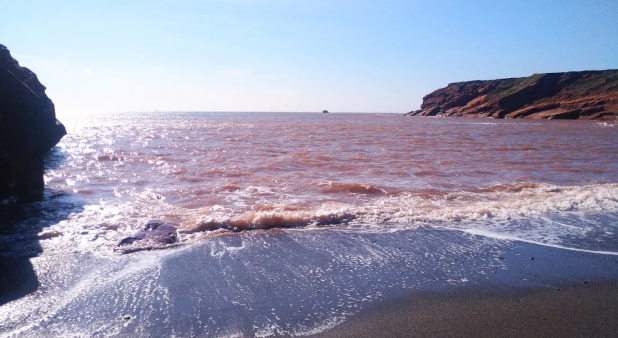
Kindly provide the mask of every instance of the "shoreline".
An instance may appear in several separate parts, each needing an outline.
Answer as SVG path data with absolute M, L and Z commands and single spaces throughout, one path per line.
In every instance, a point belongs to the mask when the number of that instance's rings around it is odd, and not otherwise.
M 32 289 L 21 290 L 31 295 L 15 294 L 15 299 L 0 307 L 0 336 L 36 337 L 73 334 L 127 337 L 140 336 L 159 336 L 173 332 L 182 336 L 254 336 L 379 337 L 415 336 L 483 336 L 534 336 L 528 332 L 517 334 L 518 324 L 542 333 L 561 323 L 579 320 L 578 328 L 601 330 L 598 337 L 617 327 L 605 319 L 618 316 L 618 257 L 555 248 L 480 236 L 459 231 L 429 227 L 395 232 L 363 232 L 341 229 L 278 229 L 242 233 L 175 248 L 108 257 L 78 254 L 58 259 L 60 254 L 48 251 L 33 259 L 22 270 L 31 274 Z M 548 313 L 549 323 L 539 322 L 540 313 Z M 583 316 L 575 310 L 587 308 L 593 316 Z M 518 316 L 511 310 L 524 309 Z M 602 307 L 595 306 L 606 299 Z M 581 330 L 571 336 L 581 336 Z

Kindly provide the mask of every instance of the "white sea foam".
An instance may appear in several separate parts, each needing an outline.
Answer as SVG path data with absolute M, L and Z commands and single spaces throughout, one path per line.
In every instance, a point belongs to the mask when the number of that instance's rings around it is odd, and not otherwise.
M 558 186 L 546 184 L 523 183 L 507 185 L 498 185 L 476 191 L 459 191 L 435 195 L 422 195 L 411 193 L 404 193 L 398 196 L 377 199 L 355 212 L 359 221 L 375 223 L 400 223 L 458 221 L 477 221 L 490 219 L 499 220 L 506 220 L 514 218 L 530 217 L 554 213 L 573 211 L 588 211 L 593 212 L 614 211 L 618 210 L 618 184 L 609 184 L 578 186 Z
M 552 247 L 556 248 L 596 254 L 609 255 L 618 256 L 618 252 L 614 251 L 609 251 L 589 250 L 570 247 L 543 242 L 536 241 L 527 239 L 523 237 L 511 236 L 481 229 L 465 229 L 461 231 L 463 231 L 470 234 L 499 239 L 514 241 L 518 241 L 530 243 L 540 245 Z
M 431 193 L 403 192 L 392 195 L 380 195 L 359 199 L 357 203 L 326 202 L 315 205 L 266 204 L 252 207 L 233 208 L 216 205 L 199 208 L 184 208 L 173 205 L 153 194 L 135 192 L 133 201 L 116 205 L 88 206 L 85 211 L 71 215 L 68 219 L 50 227 L 41 234 L 45 246 L 53 250 L 82 251 L 97 254 L 113 254 L 116 245 L 121 239 L 133 235 L 148 219 L 159 218 L 176 225 L 179 229 L 181 243 L 189 243 L 202 240 L 206 237 L 237 231 L 258 229 L 307 227 L 315 229 L 326 226 L 355 231 L 373 231 L 388 232 L 430 226 L 447 227 L 471 232 L 500 234 L 506 238 L 595 251 L 609 251 L 593 249 L 596 242 L 608 243 L 615 226 L 608 222 L 592 223 L 584 217 L 571 223 L 552 218 L 559 215 L 604 214 L 618 212 L 618 184 L 605 184 L 578 186 L 559 186 L 535 183 L 521 183 L 508 185 L 498 185 L 476 190 Z
M 206 208 L 191 212 L 177 208 L 177 213 L 169 212 L 170 217 L 181 215 L 198 222 L 195 227 L 188 226 L 189 232 L 229 227 L 236 227 L 240 229 L 258 229 L 278 227 L 292 227 L 310 225 L 325 225 L 347 223 L 353 220 L 357 223 L 372 224 L 406 224 L 413 225 L 420 222 L 436 222 L 502 220 L 536 217 L 542 215 L 576 211 L 595 212 L 618 211 L 618 184 L 611 184 L 561 187 L 547 184 L 522 183 L 518 184 L 494 186 L 476 191 L 462 191 L 434 194 L 423 194 L 407 192 L 392 196 L 367 199 L 358 204 L 342 204 L 334 202 L 325 203 L 315 207 L 297 207 L 280 204 L 268 209 L 241 213 L 231 209 L 215 210 Z M 205 219 L 200 220 L 204 215 L 209 216 Z

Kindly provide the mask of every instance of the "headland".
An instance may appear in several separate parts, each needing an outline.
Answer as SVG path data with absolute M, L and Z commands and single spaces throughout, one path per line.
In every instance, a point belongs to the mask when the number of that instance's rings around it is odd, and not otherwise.
M 405 115 L 410 116 L 473 117 L 544 119 L 616 120 L 618 114 L 618 70 L 605 70 L 603 71 L 589 71 L 537 74 L 528 77 L 452 83 L 425 96 L 420 110 L 412 111 Z

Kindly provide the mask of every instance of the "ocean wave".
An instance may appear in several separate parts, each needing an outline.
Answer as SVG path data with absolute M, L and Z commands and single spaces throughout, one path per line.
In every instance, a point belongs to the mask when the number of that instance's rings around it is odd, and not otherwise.
M 259 229 L 299 227 L 311 225 L 328 225 L 348 223 L 355 219 L 355 215 L 349 212 L 341 211 L 302 211 L 280 210 L 269 211 L 247 212 L 224 220 L 208 219 L 197 224 L 198 225 L 185 227 L 179 231 L 182 233 L 191 233 L 215 230 L 220 229 L 227 229 L 233 231 L 237 231 Z
M 611 184 L 576 186 L 558 186 L 540 183 L 518 183 L 516 184 L 503 184 L 471 190 L 417 194 L 412 192 L 406 192 L 399 195 L 380 199 L 371 202 L 357 211 L 357 219 L 366 222 L 378 223 L 391 222 L 395 223 L 461 221 L 474 221 L 490 219 L 499 220 L 530 217 L 545 214 L 569 211 L 613 211 L 618 210 L 618 184 Z
M 377 186 L 370 183 L 350 183 L 334 182 L 330 181 L 328 182 L 321 182 L 317 184 L 320 188 L 323 193 L 345 193 L 368 194 L 387 194 L 387 190 Z
M 106 204 L 86 206 L 83 212 L 70 215 L 68 219 L 50 227 L 40 234 L 40 239 L 56 249 L 74 250 L 103 253 L 113 253 L 116 244 L 123 238 L 130 236 L 150 219 L 159 219 L 178 226 L 181 243 L 190 243 L 210 236 L 246 230 L 307 227 L 311 229 L 327 226 L 356 231 L 362 229 L 374 231 L 409 230 L 429 225 L 466 229 L 486 229 L 496 233 L 514 234 L 511 225 L 518 220 L 541 219 L 547 216 L 574 213 L 609 213 L 618 211 L 618 184 L 602 184 L 578 186 L 559 186 L 540 183 L 498 184 L 482 188 L 453 191 L 425 190 L 401 192 L 389 195 L 382 193 L 364 195 L 353 203 L 340 203 L 335 200 L 311 202 L 302 200 L 298 203 L 268 203 L 234 206 L 213 205 L 190 208 L 179 207 L 153 192 L 135 192 L 132 201 L 119 204 Z M 556 222 L 543 222 L 538 231 L 529 229 L 516 232 L 527 238 L 540 242 L 549 241 L 555 244 L 562 244 L 566 227 Z M 340 186 L 335 189 L 349 189 L 351 186 Z M 573 229 L 579 233 L 594 233 Z
M 218 206 L 201 208 L 197 210 L 172 207 L 161 213 L 171 221 L 180 221 L 181 233 L 192 233 L 222 229 L 237 231 L 244 230 L 346 224 L 353 222 L 359 224 L 401 224 L 413 227 L 421 223 L 494 220 L 499 221 L 535 217 L 547 214 L 577 211 L 592 212 L 618 211 L 618 184 L 609 184 L 578 186 L 560 186 L 538 183 L 518 183 L 516 184 L 503 184 L 482 188 L 449 192 L 439 191 L 401 192 L 397 194 L 380 196 L 362 200 L 355 204 L 328 202 L 313 206 L 309 205 L 297 205 L 275 204 L 257 205 L 250 211 L 239 212 L 235 209 Z M 351 186 L 337 185 L 336 190 L 343 191 Z
M 618 211 L 618 184 L 607 184 L 576 186 L 558 186 L 540 183 L 518 183 L 494 185 L 482 188 L 454 191 L 430 190 L 398 193 L 393 195 L 385 195 L 382 189 L 371 185 L 349 184 L 337 184 L 326 186 L 337 191 L 348 191 L 353 188 L 362 191 L 380 191 L 379 195 L 360 200 L 355 204 L 349 203 L 327 202 L 316 205 L 264 204 L 253 205 L 250 211 L 216 205 L 190 209 L 174 206 L 150 194 L 140 194 L 138 200 L 130 205 L 132 210 L 125 213 L 156 217 L 163 217 L 166 221 L 177 224 L 187 232 L 194 232 L 218 229 L 264 229 L 268 228 L 347 223 L 353 220 L 358 223 L 392 223 L 411 224 L 418 222 L 476 221 L 490 219 L 497 220 L 505 220 L 530 217 L 554 213 L 573 211 Z

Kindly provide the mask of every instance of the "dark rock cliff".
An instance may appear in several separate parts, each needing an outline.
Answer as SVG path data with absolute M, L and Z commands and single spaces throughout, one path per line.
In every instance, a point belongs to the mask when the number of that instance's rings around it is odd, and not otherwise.
M 39 81 L 34 73 L 28 69 L 20 66 L 18 62 L 12 58 L 8 49 L 0 44 L 0 201 L 13 196 L 21 202 L 28 202 L 41 199 L 44 187 L 43 172 L 43 160 L 45 153 L 55 146 L 66 133 L 65 127 L 56 119 L 54 105 L 45 93 L 45 88 Z
M 452 83 L 425 96 L 420 110 L 413 111 L 405 115 L 415 116 L 491 117 L 496 118 L 564 119 L 616 119 L 618 115 L 618 70 L 607 70 L 603 71 L 589 71 L 558 73 L 537 74 L 524 78 L 515 78 L 484 81 L 475 81 Z

